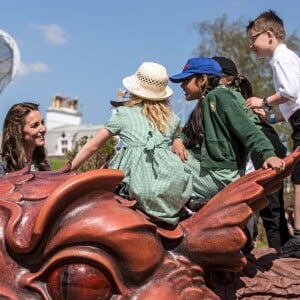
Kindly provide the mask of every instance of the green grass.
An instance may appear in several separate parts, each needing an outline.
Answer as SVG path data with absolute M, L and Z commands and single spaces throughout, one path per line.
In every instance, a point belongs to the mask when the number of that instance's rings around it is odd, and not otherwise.
M 62 167 L 67 163 L 67 159 L 65 158 L 49 158 L 49 160 L 52 170 L 56 170 Z
M 269 246 L 264 242 L 259 240 L 258 240 L 256 242 L 256 247 L 259 248 L 265 248 Z

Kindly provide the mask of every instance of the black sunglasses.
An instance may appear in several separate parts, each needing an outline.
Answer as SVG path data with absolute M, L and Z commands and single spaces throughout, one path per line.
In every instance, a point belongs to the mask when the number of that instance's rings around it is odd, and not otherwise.
M 265 31 L 259 32 L 259 33 L 254 35 L 249 38 L 249 41 L 250 45 L 253 45 L 254 43 L 260 35 L 267 32 L 267 30 L 263 30 Z

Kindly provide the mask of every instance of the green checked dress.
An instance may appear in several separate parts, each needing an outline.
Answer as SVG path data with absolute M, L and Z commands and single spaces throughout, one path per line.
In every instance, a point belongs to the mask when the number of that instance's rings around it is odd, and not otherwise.
M 190 174 L 186 173 L 184 166 L 179 157 L 170 151 L 172 141 L 180 122 L 179 118 L 173 113 L 172 125 L 167 130 L 166 135 L 162 135 L 157 129 L 150 125 L 146 117 L 142 114 L 140 106 L 132 107 L 119 107 L 104 127 L 115 135 L 119 135 L 123 143 L 123 147 L 115 156 L 109 164 L 109 168 L 118 169 L 122 170 L 125 174 L 123 181 L 128 184 L 130 199 L 135 199 L 140 207 L 148 214 L 158 219 L 175 225 L 178 221 L 177 214 L 189 199 L 192 192 L 192 179 Z

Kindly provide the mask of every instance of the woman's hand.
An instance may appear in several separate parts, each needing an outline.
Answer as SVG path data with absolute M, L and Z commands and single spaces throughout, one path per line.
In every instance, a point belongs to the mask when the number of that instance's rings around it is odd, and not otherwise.
M 187 160 L 188 156 L 186 149 L 181 139 L 180 138 L 176 138 L 173 143 L 172 148 L 171 146 L 171 151 L 178 155 L 181 159 L 183 163 L 184 162 Z

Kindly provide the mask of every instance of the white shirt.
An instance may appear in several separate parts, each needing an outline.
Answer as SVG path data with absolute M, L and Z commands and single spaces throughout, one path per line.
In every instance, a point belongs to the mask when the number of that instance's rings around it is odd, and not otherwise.
M 251 172 L 255 171 L 255 167 L 254 166 L 251 159 L 250 158 L 247 162 L 246 167 L 245 174 L 247 174 Z
M 285 44 L 281 44 L 276 48 L 270 63 L 273 73 L 273 78 L 275 89 L 280 95 L 290 100 L 278 106 L 282 114 L 287 122 L 290 117 L 296 110 L 300 109 L 300 59 L 296 53 L 289 49 L 287 47 Z

